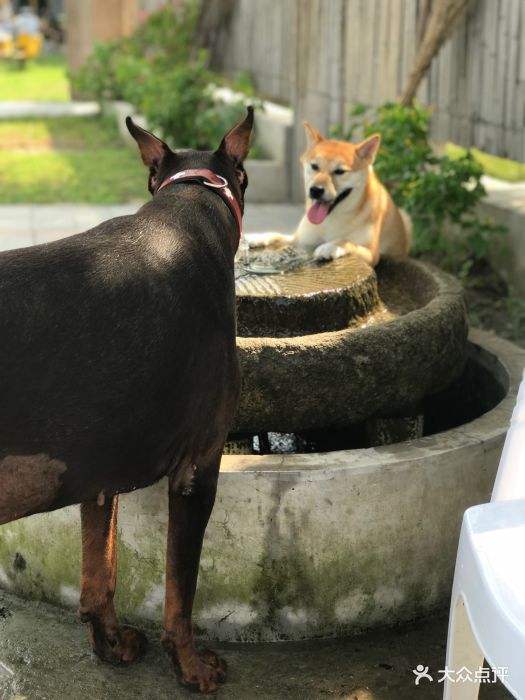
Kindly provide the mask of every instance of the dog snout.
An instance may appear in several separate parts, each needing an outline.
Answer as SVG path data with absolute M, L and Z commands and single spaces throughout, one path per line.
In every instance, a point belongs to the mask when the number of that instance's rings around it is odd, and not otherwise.
M 326 188 L 317 186 L 311 186 L 309 192 L 311 199 L 317 200 L 322 198 L 324 194 Z

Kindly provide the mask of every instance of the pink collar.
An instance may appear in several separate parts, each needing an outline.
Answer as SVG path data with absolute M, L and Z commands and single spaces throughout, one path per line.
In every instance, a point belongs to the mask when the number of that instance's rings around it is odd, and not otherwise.
M 237 245 L 242 232 L 242 214 L 240 206 L 229 187 L 226 179 L 210 170 L 205 168 L 200 169 L 187 169 L 174 174 L 165 179 L 157 189 L 156 192 L 160 191 L 165 186 L 174 182 L 182 182 L 199 180 L 202 185 L 214 189 L 228 206 L 237 223 L 238 235 Z

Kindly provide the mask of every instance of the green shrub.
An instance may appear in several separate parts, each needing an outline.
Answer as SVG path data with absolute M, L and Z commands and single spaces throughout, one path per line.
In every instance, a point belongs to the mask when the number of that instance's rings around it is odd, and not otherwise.
M 123 42 L 119 40 L 95 44 L 92 52 L 88 57 L 82 67 L 69 75 L 73 94 L 78 97 L 86 99 L 124 99 L 115 75 L 115 65 L 122 50 Z
M 245 113 L 243 99 L 228 105 L 216 104 L 209 85 L 220 81 L 220 77 L 206 68 L 206 51 L 195 52 L 193 40 L 198 4 L 191 0 L 176 9 L 169 5 L 150 16 L 131 37 L 97 45 L 83 66 L 71 78 L 75 93 L 89 99 L 106 100 L 122 99 L 130 102 L 145 116 L 151 128 L 162 135 L 174 147 L 210 149 L 216 147 L 225 131 Z M 243 75 L 243 84 L 249 84 L 247 78 Z
M 422 106 L 404 107 L 396 103 L 388 103 L 372 111 L 360 104 L 350 113 L 350 125 L 346 130 L 336 126 L 332 132 L 335 137 L 350 140 L 377 132 L 381 134 L 381 147 L 375 163 L 376 172 L 391 194 L 397 205 L 408 211 L 412 218 L 414 233 L 413 253 L 428 255 L 450 269 L 464 276 L 475 266 L 488 258 L 493 247 L 499 244 L 507 229 L 488 220 L 481 220 L 474 209 L 486 193 L 481 181 L 482 169 L 467 150 L 465 155 L 456 159 L 435 155 L 429 140 L 430 111 Z

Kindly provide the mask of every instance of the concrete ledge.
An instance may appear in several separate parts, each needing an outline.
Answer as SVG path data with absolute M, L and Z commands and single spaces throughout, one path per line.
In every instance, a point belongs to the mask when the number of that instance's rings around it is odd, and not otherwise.
M 482 216 L 487 216 L 493 219 L 496 223 L 504 225 L 509 229 L 509 254 L 497 261 L 499 267 L 506 272 L 509 280 L 519 292 L 525 293 L 525 182 L 517 183 L 504 182 L 484 175 L 483 183 L 487 191 L 487 196 L 480 204 L 478 208 Z
M 217 501 L 205 539 L 196 605 L 196 626 L 204 636 L 225 640 L 272 640 L 341 635 L 372 626 L 414 618 L 448 603 L 462 513 L 468 506 L 488 500 L 525 360 L 525 351 L 488 333 L 473 331 L 471 351 L 507 388 L 506 398 L 492 410 L 462 427 L 410 442 L 378 448 L 327 453 L 272 456 L 227 456 L 223 458 Z M 75 606 L 79 595 L 79 518 L 77 506 L 52 513 L 34 516 L 0 527 L 0 584 L 20 595 Z M 156 486 L 121 497 L 119 528 L 119 577 L 116 603 L 121 614 L 130 619 L 162 620 L 167 503 L 166 484 L 160 481 Z
M 71 116 L 93 116 L 99 114 L 100 110 L 100 105 L 96 102 L 63 102 L 57 101 L 53 102 L 37 101 L 2 101 L 0 104 L 0 119 L 37 118 L 45 118 Z

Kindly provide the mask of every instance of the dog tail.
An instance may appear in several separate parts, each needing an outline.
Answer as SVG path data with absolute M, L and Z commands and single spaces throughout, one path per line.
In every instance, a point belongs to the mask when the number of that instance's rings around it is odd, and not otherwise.
M 404 209 L 400 208 L 399 210 L 404 226 L 406 234 L 406 238 L 405 242 L 406 248 L 406 254 L 408 255 L 410 251 L 412 245 L 413 235 L 413 226 L 411 218 L 409 214 Z

